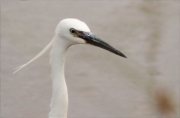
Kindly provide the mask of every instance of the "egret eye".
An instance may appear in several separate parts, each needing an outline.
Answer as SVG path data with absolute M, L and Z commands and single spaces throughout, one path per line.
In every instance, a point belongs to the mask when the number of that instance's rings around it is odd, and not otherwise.
M 76 30 L 72 28 L 70 30 L 71 35 L 72 34 L 76 34 Z

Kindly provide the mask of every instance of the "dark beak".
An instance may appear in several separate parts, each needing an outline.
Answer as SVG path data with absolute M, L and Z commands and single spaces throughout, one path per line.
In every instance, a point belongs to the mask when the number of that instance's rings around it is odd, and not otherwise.
M 103 41 L 99 38 L 94 35 L 93 33 L 89 32 L 84 32 L 80 31 L 78 32 L 77 33 L 77 37 L 84 39 L 86 42 L 86 43 L 99 47 L 109 51 L 113 53 L 123 57 L 126 58 L 127 58 L 124 54 L 119 51 L 107 43 Z

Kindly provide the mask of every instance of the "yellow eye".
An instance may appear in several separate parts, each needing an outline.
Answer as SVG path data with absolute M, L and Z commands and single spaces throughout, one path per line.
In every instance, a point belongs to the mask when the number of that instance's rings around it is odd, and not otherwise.
M 70 31 L 71 34 L 76 34 L 77 31 L 73 28 L 71 28 Z

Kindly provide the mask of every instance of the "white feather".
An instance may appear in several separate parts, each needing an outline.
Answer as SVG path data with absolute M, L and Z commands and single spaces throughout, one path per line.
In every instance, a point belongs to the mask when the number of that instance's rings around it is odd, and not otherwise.
M 68 106 L 68 94 L 67 87 L 65 79 L 64 70 L 64 68 L 66 53 L 68 49 L 71 45 L 78 44 L 82 43 L 81 44 L 86 43 L 83 39 L 75 37 L 70 33 L 70 29 L 73 28 L 77 30 L 83 31 L 86 32 L 90 32 L 90 30 L 88 26 L 83 22 L 76 19 L 63 19 L 58 25 L 55 31 L 55 35 L 52 41 L 38 54 L 32 59 L 28 62 L 16 68 L 15 72 L 13 74 L 17 72 L 38 58 L 43 54 L 52 46 L 52 49 L 50 55 L 51 58 L 50 61 L 52 69 L 51 75 L 52 81 L 52 92 L 51 105 L 50 103 L 51 110 L 49 113 L 49 118 L 67 118 Z
M 14 69 L 16 70 L 12 73 L 14 74 L 20 70 L 25 67 L 29 64 L 37 59 L 41 56 L 52 46 L 54 38 L 53 40 L 52 38 L 52 40 L 42 51 L 29 61 L 26 63 Z

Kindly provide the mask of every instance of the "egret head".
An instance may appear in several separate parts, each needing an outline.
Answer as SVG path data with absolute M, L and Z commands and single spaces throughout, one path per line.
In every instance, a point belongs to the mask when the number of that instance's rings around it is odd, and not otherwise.
M 89 28 L 85 23 L 81 21 L 76 19 L 72 19 L 68 18 L 68 19 L 61 20 L 57 27 L 55 33 L 56 31 L 56 36 L 57 34 L 60 38 L 61 37 L 68 42 L 70 42 L 72 44 L 81 44 L 79 43 L 89 44 L 102 48 L 111 52 L 118 55 L 126 58 L 126 56 L 122 53 L 110 45 L 94 35 L 95 34 L 91 33 Z

